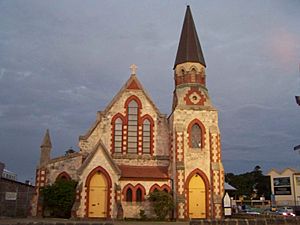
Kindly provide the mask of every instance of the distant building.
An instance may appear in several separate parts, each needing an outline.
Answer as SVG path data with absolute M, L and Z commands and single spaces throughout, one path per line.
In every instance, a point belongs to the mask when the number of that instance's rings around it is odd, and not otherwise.
M 30 205 L 30 200 L 33 198 L 35 187 L 27 183 L 18 182 L 16 174 L 5 169 L 5 164 L 0 162 L 0 171 L 2 175 L 0 178 L 0 217 L 28 217 L 31 208 Z
M 275 204 L 278 206 L 300 206 L 300 171 L 294 170 L 296 169 L 287 168 L 282 171 L 280 171 L 273 169 L 268 173 L 271 179 L 271 186 L 272 194 L 274 195 L 275 199 Z
M 5 164 L 1 162 L 0 163 L 0 178 L 2 176 L 4 168 L 5 168 Z
M 140 218 L 140 210 L 144 210 L 147 216 L 154 217 L 150 203 L 147 199 L 148 194 L 157 190 L 172 192 L 176 204 L 174 214 L 176 219 L 209 218 L 221 218 L 223 214 L 222 201 L 224 193 L 224 171 L 221 159 L 221 149 L 220 132 L 218 124 L 218 111 L 213 105 L 206 86 L 206 66 L 189 5 L 186 12 L 173 70 L 175 85 L 173 96 L 173 107 L 170 116 L 162 114 L 147 93 L 137 77 L 136 66 L 131 65 L 131 76 L 121 89 L 103 111 L 98 112 L 96 120 L 85 134 L 79 137 L 80 152 L 69 152 L 64 156 L 54 158 L 50 157 L 52 146 L 48 130 L 41 145 L 40 162 L 37 169 L 36 179 L 37 193 L 33 200 L 32 215 L 38 216 L 43 214 L 43 208 L 39 190 L 44 186 L 52 184 L 58 179 L 72 179 L 77 181 L 77 197 L 73 207 L 73 215 L 77 217 L 100 218 Z
M 295 96 L 296 101 L 299 106 L 300 104 L 300 96 Z
M 17 180 L 17 174 L 8 170 L 4 169 L 3 168 L 2 177 L 10 180 L 18 181 Z

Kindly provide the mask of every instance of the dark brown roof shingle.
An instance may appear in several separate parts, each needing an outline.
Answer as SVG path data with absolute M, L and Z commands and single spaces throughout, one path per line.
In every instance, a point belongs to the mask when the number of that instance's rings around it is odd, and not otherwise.
M 177 52 L 176 61 L 175 59 L 174 70 L 176 66 L 176 65 L 187 62 L 198 62 L 204 66 L 206 67 L 206 66 L 205 62 L 200 43 L 198 37 L 193 19 L 190 8 L 188 5 L 187 7 L 185 16 L 179 44 Z
M 154 179 L 152 180 L 159 179 L 167 179 L 169 178 L 168 173 L 168 167 L 158 166 L 134 166 L 122 165 L 118 165 L 121 171 L 121 178 L 131 178 L 150 179 Z

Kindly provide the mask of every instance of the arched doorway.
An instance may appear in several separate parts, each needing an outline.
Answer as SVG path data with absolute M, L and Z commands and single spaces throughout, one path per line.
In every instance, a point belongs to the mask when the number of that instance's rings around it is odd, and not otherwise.
M 206 218 L 206 200 L 207 202 L 206 195 L 206 189 L 204 181 L 200 175 L 196 173 L 191 178 L 188 185 L 188 189 L 189 203 L 189 218 Z
M 88 217 L 106 218 L 107 216 L 107 211 L 108 191 L 108 183 L 107 179 L 105 175 L 101 170 L 97 170 L 91 177 L 89 182 L 88 189 L 88 200 L 89 198 L 88 205 Z

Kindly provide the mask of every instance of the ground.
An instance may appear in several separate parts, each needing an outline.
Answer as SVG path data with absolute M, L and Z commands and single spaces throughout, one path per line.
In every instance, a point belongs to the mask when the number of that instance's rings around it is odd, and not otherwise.
M 34 225 L 32 224 L 40 225 L 42 224 L 53 225 L 57 224 L 62 225 L 68 224 L 69 225 L 77 224 L 84 225 L 96 225 L 105 224 L 110 225 L 108 224 L 121 225 L 168 225 L 187 225 L 190 223 L 188 222 L 168 222 L 140 221 L 117 221 L 111 222 L 113 221 L 93 220 L 78 220 L 60 219 L 46 218 L 48 219 L 34 218 L 26 218 L 22 219 L 18 218 L 0 218 L 0 225 L 8 225 L 19 224 L 19 225 L 23 224 Z

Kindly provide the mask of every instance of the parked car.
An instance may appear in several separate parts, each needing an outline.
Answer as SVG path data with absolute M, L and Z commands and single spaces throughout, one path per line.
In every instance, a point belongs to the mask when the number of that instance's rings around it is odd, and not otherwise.
M 258 215 L 261 213 L 259 212 L 253 208 L 248 207 L 250 206 L 245 205 L 241 211 L 239 212 L 252 215 Z
M 264 209 L 262 212 L 262 214 L 267 215 L 278 215 L 277 209 L 275 208 L 266 208 L 268 209 Z
M 245 212 L 246 214 L 255 215 L 259 215 L 260 213 L 251 209 L 246 209 Z
M 281 207 L 283 208 L 279 208 L 277 211 L 278 216 L 279 215 L 288 216 L 292 216 L 292 217 L 296 216 L 294 212 L 293 208 L 289 207 Z

